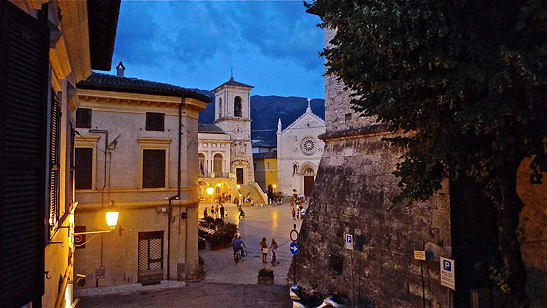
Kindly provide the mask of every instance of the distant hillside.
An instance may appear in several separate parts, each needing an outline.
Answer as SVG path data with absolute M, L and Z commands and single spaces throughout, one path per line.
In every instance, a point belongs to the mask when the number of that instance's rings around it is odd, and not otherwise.
M 307 98 L 297 97 L 263 96 L 255 95 L 251 97 L 251 119 L 252 139 L 263 138 L 266 143 L 276 144 L 276 135 L 278 119 L 281 118 L 282 124 L 282 128 L 284 129 L 295 121 L 300 116 L 304 113 L 307 107 Z M 214 120 L 214 104 L 213 102 L 208 105 L 206 109 L 199 114 L 199 124 L 212 124 Z M 324 119 L 325 115 L 325 105 L 323 99 L 311 99 L 311 106 L 313 113 Z M 208 96 L 212 99 L 214 99 L 213 93 L 209 91 L 195 89 L 200 93 Z

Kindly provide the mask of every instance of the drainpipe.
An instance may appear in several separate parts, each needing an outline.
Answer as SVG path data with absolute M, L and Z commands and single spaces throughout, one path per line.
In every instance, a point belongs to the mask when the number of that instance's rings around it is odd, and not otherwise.
M 177 166 L 178 170 L 177 175 L 177 195 L 173 196 L 169 198 L 168 211 L 168 225 L 167 248 L 167 275 L 168 281 L 170 278 L 170 251 L 171 229 L 172 207 L 172 200 L 180 200 L 181 184 L 181 152 L 182 114 L 182 108 L 184 104 L 185 98 L 183 94 L 182 100 L 179 106 L 179 110 L 178 115 L 179 119 L 178 124 L 178 162 Z M 185 244 L 185 264 L 186 260 L 187 241 L 186 237 Z M 186 231 L 187 229 L 187 223 L 186 225 Z
M 89 129 L 89 133 L 96 133 L 105 134 L 104 160 L 104 168 L 103 185 L 101 195 L 101 209 L 104 209 L 104 191 L 106 187 L 107 179 L 106 181 L 107 169 L 107 164 L 108 142 L 108 130 L 93 129 Z M 104 234 L 101 234 L 100 255 L 100 266 L 102 269 L 103 265 L 103 256 L 104 238 Z M 96 278 L 96 287 L 98 287 L 98 278 Z

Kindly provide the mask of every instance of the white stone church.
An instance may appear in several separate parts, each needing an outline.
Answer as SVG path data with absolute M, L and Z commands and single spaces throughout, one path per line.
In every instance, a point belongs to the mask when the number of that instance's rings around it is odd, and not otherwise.
M 279 192 L 286 197 L 292 195 L 294 189 L 300 195 L 310 196 L 323 152 L 324 142 L 317 137 L 325 132 L 325 121 L 311 111 L 310 99 L 308 99 L 308 106 L 305 113 L 298 118 L 291 124 L 283 130 L 281 120 L 279 118 L 277 134 L 277 160 Z

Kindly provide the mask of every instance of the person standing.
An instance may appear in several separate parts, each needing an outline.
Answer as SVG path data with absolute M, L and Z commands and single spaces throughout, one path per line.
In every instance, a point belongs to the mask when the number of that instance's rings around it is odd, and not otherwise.
M 208 210 L 206 206 L 203 213 L 204 218 L 208 217 Z
M 261 245 L 262 257 L 262 261 L 263 263 L 267 263 L 267 259 L 268 247 L 265 236 L 263 237 L 261 242 L 259 244 Z
M 224 215 L 225 213 L 224 211 L 224 207 L 221 203 L 220 210 L 220 218 L 223 219 L 224 219 Z
M 275 266 L 275 264 L 279 264 L 279 262 L 277 258 L 277 253 L 278 245 L 274 238 L 272 238 L 270 248 L 272 252 L 272 256 L 271 260 L 272 266 Z
M 292 217 L 294 221 L 295 219 L 295 210 L 293 206 L 292 211 Z

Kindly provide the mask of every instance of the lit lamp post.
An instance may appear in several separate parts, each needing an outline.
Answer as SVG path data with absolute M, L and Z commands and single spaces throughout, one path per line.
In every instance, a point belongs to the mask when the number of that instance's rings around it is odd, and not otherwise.
M 222 183 L 218 183 L 217 185 L 218 189 L 218 203 L 220 206 L 221 202 L 221 192 L 220 190 L 222 185 L 220 184 Z
M 238 203 L 237 201 L 237 206 L 240 207 L 241 201 L 241 195 L 239 190 L 241 186 L 238 183 L 237 186 L 237 199 Z
M 81 237 L 83 235 L 91 234 L 110 233 L 114 230 L 117 224 L 119 213 L 114 206 L 113 201 L 110 202 L 111 205 L 107 211 L 106 212 L 106 221 L 109 228 L 109 230 L 94 231 L 80 232 L 74 232 L 73 236 L 77 237 Z
M 212 197 L 213 193 L 214 195 L 214 189 L 215 191 L 214 187 L 207 187 L 207 193 L 210 197 L 211 199 Z

